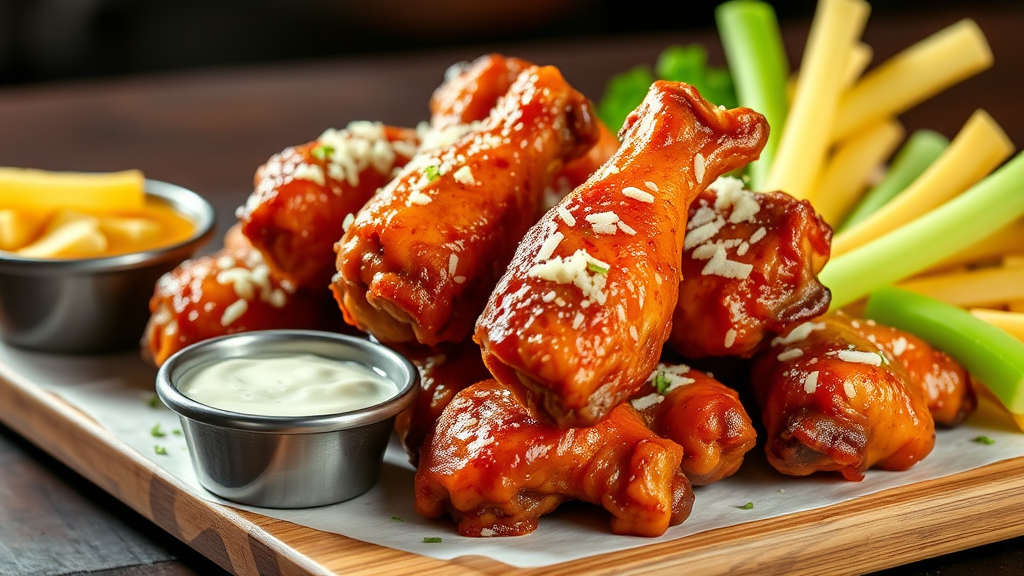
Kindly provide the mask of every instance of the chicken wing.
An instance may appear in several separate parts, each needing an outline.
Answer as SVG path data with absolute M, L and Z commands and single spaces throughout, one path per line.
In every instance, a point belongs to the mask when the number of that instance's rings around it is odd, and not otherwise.
M 656 537 L 688 516 L 694 499 L 689 483 L 679 468 L 683 449 L 673 442 L 658 437 L 645 426 L 638 413 L 626 404 L 614 409 L 609 417 L 593 428 L 562 430 L 538 421 L 520 397 L 523 389 L 490 380 L 472 386 L 457 394 L 438 420 L 437 426 L 420 453 L 422 459 L 415 478 L 415 506 L 418 513 L 431 518 L 449 513 L 458 524 L 458 532 L 465 536 L 511 536 L 529 533 L 536 528 L 539 517 L 554 510 L 561 503 L 575 498 L 604 506 L 612 515 L 611 526 L 614 533 Z
M 286 279 L 296 287 L 327 288 L 334 273 L 334 244 L 342 236 L 345 220 L 357 212 L 376 191 L 393 177 L 395 169 L 405 165 L 415 152 L 419 142 L 415 131 L 368 122 L 352 122 L 343 130 L 327 130 L 315 141 L 289 148 L 273 156 L 256 171 L 254 192 L 237 212 L 244 234 L 263 255 L 266 263 L 277 277 Z
M 756 432 L 737 392 L 704 373 L 680 364 L 659 364 L 646 383 L 631 399 L 631 405 L 640 412 L 651 431 L 682 445 L 685 453 L 680 467 L 693 485 L 706 485 L 732 475 L 740 468 L 745 454 L 753 448 L 756 442 Z
M 523 383 L 558 427 L 594 425 L 639 389 L 655 367 L 670 329 L 680 281 L 680 264 L 688 205 L 713 179 L 758 157 L 769 130 L 763 116 L 748 109 L 722 110 L 702 99 L 695 89 L 682 83 L 655 82 L 641 106 L 625 121 L 619 151 L 596 173 L 549 212 L 527 234 L 478 321 L 475 338 L 482 347 L 485 363 L 499 381 Z
M 523 72 L 481 127 L 454 145 L 438 152 L 421 154 L 365 206 L 338 244 L 337 275 L 332 287 L 347 322 L 387 343 L 414 341 L 432 347 L 444 342 L 459 342 L 467 338 L 494 285 L 523 235 L 539 215 L 544 189 L 566 160 L 583 155 L 599 137 L 589 101 L 566 83 L 554 67 L 532 67 Z
M 904 367 L 912 381 L 921 387 L 933 418 L 937 424 L 949 427 L 957 426 L 976 409 L 977 399 L 966 370 L 948 355 L 931 347 L 928 343 L 913 335 L 891 327 L 878 324 L 871 320 L 850 320 L 850 324 L 859 334 L 880 347 L 887 355 L 890 362 L 896 362 Z
M 830 315 L 800 325 L 783 337 L 774 338 L 771 346 L 755 356 L 752 381 L 767 432 L 766 452 L 771 465 L 784 474 L 802 476 L 821 471 L 840 471 L 847 480 L 860 481 L 866 469 L 876 466 L 888 470 L 905 470 L 929 454 L 935 443 L 934 424 L 920 387 L 912 382 L 901 364 L 890 362 L 879 347 L 859 334 L 844 318 Z
M 398 438 L 401 442 L 413 466 L 418 466 L 420 449 L 429 433 L 433 431 L 437 419 L 458 392 L 471 385 L 492 378 L 482 362 L 479 346 L 470 340 L 438 351 L 432 351 L 418 347 L 398 346 L 394 348 L 412 362 L 418 369 L 420 376 L 420 389 L 412 404 L 397 416 L 394 427 Z
M 828 260 L 832 232 L 807 201 L 799 201 L 781 192 L 759 194 L 744 190 L 740 179 L 723 177 L 714 183 L 691 204 L 682 261 L 682 276 L 669 346 L 684 357 L 697 358 L 726 355 L 748 357 L 757 351 L 763 341 L 826 312 L 831 300 L 830 291 L 817 280 L 817 274 Z
M 506 94 L 521 72 L 534 65 L 530 62 L 517 58 L 493 53 L 484 55 L 469 63 L 463 62 L 453 65 L 446 71 L 445 80 L 433 93 L 430 101 L 431 127 L 442 130 L 450 126 L 464 125 L 487 118 L 499 99 Z
M 298 289 L 287 281 L 278 280 L 271 274 L 260 253 L 247 245 L 240 235 L 230 237 L 231 246 L 214 254 L 186 261 L 159 279 L 150 302 L 151 315 L 142 339 L 142 356 L 158 366 L 179 350 L 196 342 L 232 333 L 276 328 L 319 329 L 336 328 L 340 323 L 327 290 Z

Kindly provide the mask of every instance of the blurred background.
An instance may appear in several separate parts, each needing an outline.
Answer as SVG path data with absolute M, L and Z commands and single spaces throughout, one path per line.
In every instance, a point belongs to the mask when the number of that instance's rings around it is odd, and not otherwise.
M 624 35 L 712 28 L 715 2 L 676 2 L 667 14 L 665 2 L 649 0 L 231 0 L 0 0 L 0 85 L 39 83 L 81 78 L 119 76 L 162 71 L 209 68 L 264 62 L 276 62 L 517 41 L 568 39 L 620 34 Z M 949 0 L 894 0 L 873 2 L 873 13 L 931 10 L 937 6 L 963 4 Z M 813 13 L 815 0 L 773 0 L 780 20 L 807 20 Z M 978 0 L 970 4 L 1009 4 L 1020 0 Z

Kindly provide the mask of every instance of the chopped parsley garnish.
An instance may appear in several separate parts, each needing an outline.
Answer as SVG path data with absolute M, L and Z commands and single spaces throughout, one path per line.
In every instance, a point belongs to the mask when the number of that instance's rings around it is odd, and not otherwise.
M 665 395 L 668 391 L 669 386 L 671 385 L 671 381 L 663 371 L 659 371 L 655 376 L 654 380 L 654 384 L 659 394 Z
M 440 537 L 424 537 L 423 540 L 424 543 L 440 543 L 442 542 L 442 538 Z
M 178 429 L 173 429 L 172 432 L 172 434 L 176 436 L 180 436 L 183 434 L 182 430 Z
M 167 455 L 167 451 L 165 447 L 159 445 L 155 445 L 154 448 L 154 452 L 159 455 Z
M 150 408 L 155 409 L 159 408 L 160 404 L 161 404 L 158 396 L 154 394 L 147 400 L 147 404 Z
M 428 180 L 428 181 L 432 182 L 437 179 L 441 175 L 439 166 L 434 165 L 428 166 L 423 169 L 424 174 Z
M 330 156 L 334 154 L 335 149 L 333 146 L 325 145 L 321 145 L 312 149 L 311 154 L 316 158 L 320 160 L 327 160 Z
M 391 521 L 396 522 L 404 522 L 404 518 L 403 518 L 399 516 L 391 516 L 390 519 Z
M 594 261 L 587 261 L 587 268 L 592 272 L 605 275 L 609 272 L 609 267 L 602 266 Z
M 983 435 L 984 436 L 979 436 L 973 439 L 973 441 L 980 444 L 991 445 L 995 443 L 995 440 Z
M 165 437 L 166 433 L 161 429 L 161 425 L 158 423 L 151 428 L 150 433 L 153 437 Z
M 742 506 L 738 507 L 740 509 L 745 510 L 749 510 L 754 508 L 754 506 L 753 502 L 748 502 Z

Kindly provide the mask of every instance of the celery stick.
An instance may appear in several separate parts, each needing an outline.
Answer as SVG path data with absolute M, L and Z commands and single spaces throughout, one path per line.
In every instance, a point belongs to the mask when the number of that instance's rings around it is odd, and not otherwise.
M 1024 414 L 1024 344 L 1007 333 L 959 308 L 928 297 L 889 287 L 877 291 L 869 297 L 865 311 L 866 316 L 879 322 L 917 335 L 938 349 L 949 354 L 998 397 L 1005 407 L 1015 414 Z
M 738 104 L 760 112 L 765 116 L 771 128 L 770 136 L 759 160 L 749 166 L 752 190 L 760 190 L 774 156 L 788 112 L 788 103 L 786 85 L 789 74 L 787 57 L 773 8 L 767 3 L 754 0 L 733 0 L 719 5 L 716 10 L 716 21 L 737 93 Z
M 1024 214 L 1024 153 L 1020 153 L 996 171 L 963 193 L 907 224 L 829 262 L 818 277 L 832 292 L 832 308 L 836 309 L 851 303 L 879 288 L 886 286 L 923 270 L 997 231 Z
M 867 192 L 853 209 L 843 223 L 835 230 L 838 233 L 865 219 L 905 189 L 933 163 L 949 145 L 949 139 L 943 135 L 931 130 L 917 130 L 909 138 L 893 159 L 887 175 L 879 184 Z

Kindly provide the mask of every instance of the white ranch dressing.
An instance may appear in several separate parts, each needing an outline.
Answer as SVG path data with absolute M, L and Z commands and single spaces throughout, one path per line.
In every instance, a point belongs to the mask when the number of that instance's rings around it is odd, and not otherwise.
M 394 382 L 362 364 L 326 358 L 310 354 L 286 356 L 256 355 L 248 357 L 220 360 L 195 367 L 184 374 L 178 386 L 180 392 L 193 400 L 217 408 L 241 413 L 271 416 L 308 416 L 341 413 L 368 407 L 390 399 L 398 393 L 398 387 Z

